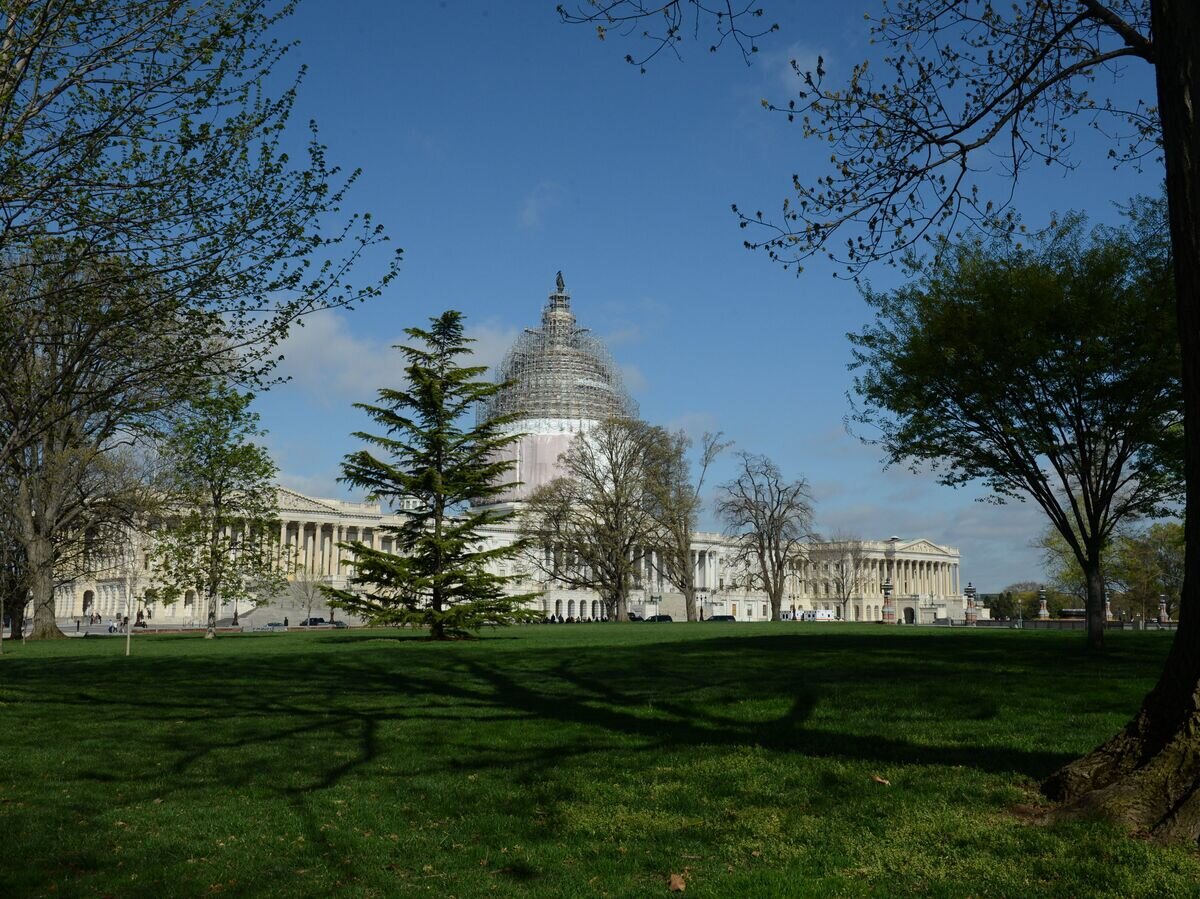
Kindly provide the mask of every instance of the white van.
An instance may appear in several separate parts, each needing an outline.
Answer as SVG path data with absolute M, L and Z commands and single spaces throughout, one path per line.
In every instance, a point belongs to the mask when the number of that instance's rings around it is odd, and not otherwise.
M 819 610 L 807 610 L 799 613 L 799 620 L 806 622 L 813 622 L 836 621 L 836 615 L 834 611 L 825 609 Z

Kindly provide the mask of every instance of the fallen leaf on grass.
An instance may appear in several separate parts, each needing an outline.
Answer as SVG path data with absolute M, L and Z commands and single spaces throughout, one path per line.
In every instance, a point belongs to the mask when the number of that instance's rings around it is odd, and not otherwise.
M 872 774 L 871 777 L 872 780 L 877 783 L 886 786 L 891 786 L 890 781 L 876 774 Z
M 668 887 L 669 891 L 674 892 L 681 892 L 685 891 L 686 885 L 683 876 L 679 874 L 673 873 L 669 876 Z

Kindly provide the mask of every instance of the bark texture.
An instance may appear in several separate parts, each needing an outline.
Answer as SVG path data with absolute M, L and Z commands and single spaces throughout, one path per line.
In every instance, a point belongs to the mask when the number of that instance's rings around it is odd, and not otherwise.
M 1166 842 L 1200 842 L 1200 124 L 1196 105 L 1200 98 L 1200 5 L 1194 0 L 1151 0 L 1154 55 L 1162 129 L 1177 292 L 1179 334 L 1182 352 L 1186 442 L 1185 463 L 1187 490 L 1186 561 L 1179 616 L 1179 627 L 1161 678 L 1131 722 L 1111 740 L 1055 773 L 1042 787 L 1047 795 L 1064 803 L 1052 815 L 1059 818 L 1098 814 Z

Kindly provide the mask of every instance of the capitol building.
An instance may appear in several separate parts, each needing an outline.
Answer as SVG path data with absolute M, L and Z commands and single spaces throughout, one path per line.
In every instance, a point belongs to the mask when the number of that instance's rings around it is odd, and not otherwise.
M 515 517 L 484 529 L 489 547 L 514 542 L 522 503 L 535 489 L 558 475 L 558 459 L 574 438 L 607 417 L 636 416 L 638 409 L 623 387 L 618 369 L 600 340 L 578 325 L 561 274 L 542 313 L 541 326 L 522 333 L 497 370 L 496 381 L 509 385 L 479 410 L 479 417 L 516 414 L 513 430 L 523 436 L 503 451 L 512 461 L 519 486 L 493 501 L 516 512 Z M 850 621 L 884 621 L 884 583 L 890 583 L 897 622 L 925 624 L 964 619 L 965 607 L 957 550 L 923 538 L 856 541 L 852 582 L 838 568 L 837 554 L 817 544 L 789 573 L 782 608 L 788 614 L 824 609 Z M 305 495 L 283 487 L 278 487 L 278 558 L 291 561 L 293 585 L 289 592 L 253 609 L 222 606 L 217 617 L 228 621 L 238 611 L 240 624 L 251 626 L 288 617 L 297 623 L 308 609 L 300 588 L 315 581 L 335 587 L 347 586 L 351 559 L 340 544 L 358 541 L 388 552 L 393 546 L 392 530 L 404 521 L 405 509 Z M 56 614 L 63 624 L 98 613 L 104 620 L 142 611 L 152 626 L 199 626 L 207 619 L 203 598 L 190 591 L 173 604 L 155 603 L 147 542 L 153 535 L 144 535 L 122 555 L 91 576 L 60 585 L 56 594 Z M 720 533 L 696 532 L 691 543 L 698 605 L 705 619 L 719 614 L 746 621 L 770 620 L 770 604 L 765 594 L 746 587 L 745 572 L 738 569 L 735 540 Z M 546 617 L 595 620 L 605 616 L 598 594 L 556 583 L 533 566 L 511 559 L 502 573 L 519 575 L 513 592 L 540 592 L 534 606 Z M 684 599 L 662 575 L 652 547 L 646 547 L 630 599 L 630 611 L 641 616 L 664 613 L 685 620 Z M 322 597 L 313 607 L 313 615 L 333 617 Z

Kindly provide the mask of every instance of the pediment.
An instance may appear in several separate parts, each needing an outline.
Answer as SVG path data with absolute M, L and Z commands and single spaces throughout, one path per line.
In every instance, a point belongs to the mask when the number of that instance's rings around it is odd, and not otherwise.
M 911 553 L 925 553 L 941 555 L 950 555 L 945 548 L 937 545 L 927 540 L 921 539 L 900 547 L 900 551 Z
M 324 514 L 334 516 L 341 514 L 341 510 L 327 502 L 304 495 L 284 487 L 277 487 L 277 500 L 279 512 L 299 512 Z

